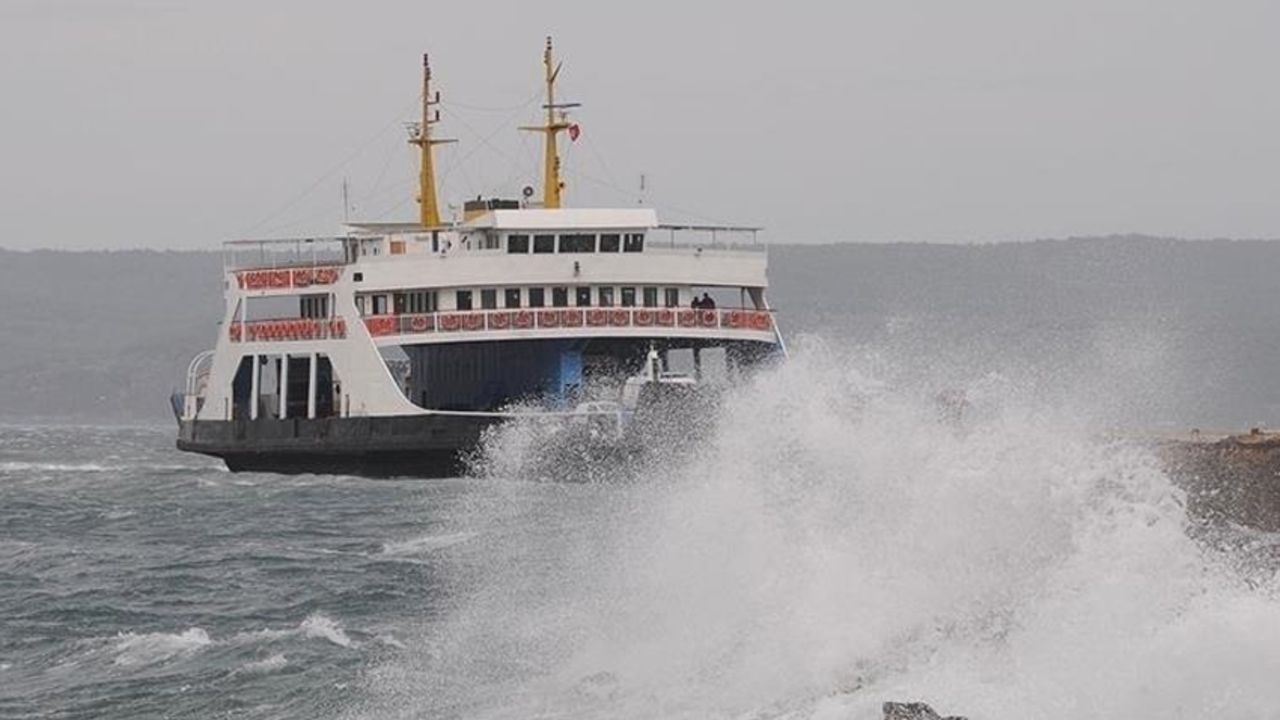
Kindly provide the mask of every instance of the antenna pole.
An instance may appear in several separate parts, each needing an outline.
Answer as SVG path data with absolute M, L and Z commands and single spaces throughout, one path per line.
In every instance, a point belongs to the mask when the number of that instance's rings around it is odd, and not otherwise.
M 555 82 L 562 65 L 554 61 L 552 38 L 547 37 L 543 60 L 545 68 L 546 98 L 546 124 L 541 126 L 523 126 L 522 130 L 537 132 L 544 134 L 544 195 L 543 208 L 561 208 L 563 190 L 565 186 L 560 174 L 560 161 L 557 150 L 557 134 L 570 128 L 570 124 L 561 110 L 579 106 L 575 103 L 557 104 L 555 100 Z
M 441 102 L 438 90 L 433 97 L 430 87 L 431 73 L 428 54 L 423 54 L 423 62 L 422 118 L 419 125 L 411 131 L 410 144 L 420 147 L 420 185 L 418 199 L 420 206 L 420 224 L 426 227 L 439 227 L 441 223 L 435 180 L 433 156 L 433 146 L 456 141 L 448 139 L 432 139 L 431 134 L 431 126 L 439 122 L 439 111 L 431 108 Z

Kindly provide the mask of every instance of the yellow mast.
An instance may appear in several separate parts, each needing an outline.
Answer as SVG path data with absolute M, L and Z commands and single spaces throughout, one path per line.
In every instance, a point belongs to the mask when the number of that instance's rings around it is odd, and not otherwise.
M 428 55 L 423 54 L 423 64 L 422 119 L 420 125 L 411 131 L 410 144 L 420 147 L 420 188 L 417 200 L 420 204 L 420 224 L 427 227 L 437 227 L 441 225 L 434 173 L 433 146 L 456 141 L 449 139 L 431 139 L 431 126 L 439 122 L 440 118 L 438 109 L 432 112 L 431 107 L 440 103 L 440 96 L 438 91 L 432 96 L 430 88 L 431 74 Z
M 546 125 L 537 126 L 522 126 L 522 130 L 544 133 L 545 138 L 544 145 L 544 193 L 543 208 L 560 208 L 564 186 L 560 176 L 560 161 L 557 151 L 557 134 L 568 129 L 570 125 L 562 110 L 578 107 L 579 103 L 568 103 L 556 104 L 555 99 L 555 82 L 562 65 L 554 62 L 552 38 L 547 36 L 544 58 L 546 90 L 546 102 L 544 106 L 547 113 Z

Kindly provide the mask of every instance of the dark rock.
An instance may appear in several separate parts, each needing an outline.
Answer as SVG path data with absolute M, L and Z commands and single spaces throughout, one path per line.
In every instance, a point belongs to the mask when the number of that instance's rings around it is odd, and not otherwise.
M 885 702 L 883 706 L 883 712 L 884 720 L 967 720 L 961 716 L 940 716 L 927 704 L 918 702 L 914 703 L 907 703 Z

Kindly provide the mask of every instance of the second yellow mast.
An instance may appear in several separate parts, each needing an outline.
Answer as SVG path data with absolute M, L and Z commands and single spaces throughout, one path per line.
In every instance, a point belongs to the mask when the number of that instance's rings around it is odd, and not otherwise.
M 543 208 L 560 208 L 562 204 L 562 194 L 564 187 L 560 174 L 560 161 L 557 149 L 557 134 L 568 129 L 572 126 L 561 111 L 569 108 L 578 107 L 579 103 L 565 103 L 557 104 L 555 100 L 555 83 L 562 65 L 554 63 L 552 37 L 547 37 L 544 53 L 545 79 L 546 85 L 546 124 L 539 126 L 525 126 L 520 129 L 544 134 L 544 188 Z

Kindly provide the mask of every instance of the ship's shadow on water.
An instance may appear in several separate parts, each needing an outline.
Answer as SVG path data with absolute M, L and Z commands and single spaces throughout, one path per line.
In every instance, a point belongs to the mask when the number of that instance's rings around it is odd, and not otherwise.
M 592 457 L 573 433 L 509 426 L 489 436 L 473 468 L 470 499 L 455 517 L 477 534 L 445 566 L 458 583 L 446 614 L 408 634 L 407 651 L 370 671 L 358 717 L 878 717 L 886 700 L 923 700 L 946 711 L 981 718 L 1175 717 L 1271 718 L 1280 702 L 1280 609 L 1270 535 L 1187 517 L 1185 495 L 1146 446 L 1102 438 L 1087 411 L 1047 405 L 1018 384 L 980 378 L 967 388 L 962 422 L 932 388 L 902 388 L 870 379 L 839 353 L 816 345 L 726 396 L 696 427 L 706 434 L 680 451 Z

